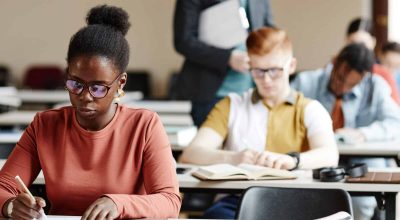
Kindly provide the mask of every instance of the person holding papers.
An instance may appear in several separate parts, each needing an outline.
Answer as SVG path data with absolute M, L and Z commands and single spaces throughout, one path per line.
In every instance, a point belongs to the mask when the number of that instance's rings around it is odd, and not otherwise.
M 2 208 L 2 216 L 17 219 L 38 219 L 46 202 L 38 197 L 33 200 L 19 188 L 14 178 L 18 175 L 27 186 L 31 185 L 41 170 L 44 176 L 47 195 L 51 204 L 50 215 L 76 215 L 86 219 L 145 218 L 158 218 L 177 217 L 181 203 L 174 163 L 167 135 L 158 116 L 153 112 L 142 109 L 132 109 L 114 102 L 114 98 L 122 96 L 127 77 L 126 70 L 129 59 L 129 46 L 125 36 L 129 28 L 128 14 L 120 8 L 104 5 L 91 9 L 86 19 L 88 24 L 72 36 L 68 47 L 65 87 L 69 93 L 72 106 L 65 107 L 38 113 L 31 124 L 27 128 L 0 172 L 0 204 Z
M 189 147 L 184 150 L 181 158 L 182 162 L 204 165 L 220 163 L 239 164 L 243 163 L 252 164 L 281 169 L 293 170 L 298 168 L 309 169 L 338 165 L 338 152 L 334 138 L 330 116 L 319 102 L 306 98 L 300 93 L 290 88 L 289 81 L 289 76 L 296 69 L 296 60 L 293 56 L 292 44 L 283 30 L 267 27 L 256 30 L 249 35 L 246 42 L 250 60 L 250 72 L 256 84 L 256 89 L 251 89 L 240 95 L 232 93 L 217 104 L 210 113 Z M 221 200 L 205 213 L 207 218 L 234 218 L 238 197 L 230 196 Z
M 254 30 L 264 26 L 273 26 L 269 0 L 177 0 L 176 5 L 174 19 L 174 45 L 177 52 L 184 56 L 185 60 L 179 75 L 177 86 L 178 94 L 179 98 L 191 100 L 192 104 L 191 114 L 195 125 L 199 127 L 203 123 L 212 107 L 222 98 L 231 92 L 241 93 L 254 86 L 249 70 L 248 57 L 244 43 L 248 31 Z

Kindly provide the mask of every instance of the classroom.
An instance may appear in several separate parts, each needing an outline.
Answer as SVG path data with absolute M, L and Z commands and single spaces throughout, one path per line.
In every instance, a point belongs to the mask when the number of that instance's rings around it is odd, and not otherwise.
M 157 0 L 96 0 L 24 1 L 2 0 L 0 4 L 0 166 L 0 218 L 23 219 L 251 219 L 346 219 L 365 220 L 400 219 L 400 52 L 400 1 L 396 0 Z

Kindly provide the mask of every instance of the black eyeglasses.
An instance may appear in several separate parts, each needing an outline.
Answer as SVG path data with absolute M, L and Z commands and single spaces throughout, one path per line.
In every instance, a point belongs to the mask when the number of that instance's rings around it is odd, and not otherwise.
M 253 77 L 258 78 L 264 78 L 267 73 L 268 75 L 271 79 L 275 79 L 279 78 L 284 70 L 284 68 L 273 67 L 273 68 L 262 69 L 260 68 L 254 68 L 250 69 L 251 74 L 252 72 Z
M 121 74 L 119 74 L 109 85 L 104 84 L 90 83 L 88 84 L 80 82 L 76 80 L 71 79 L 67 79 L 65 83 L 65 88 L 71 93 L 76 95 L 80 95 L 86 87 L 93 98 L 104 98 L 107 94 L 112 85 L 120 78 Z
M 289 68 L 290 64 L 292 60 L 290 57 L 285 63 L 283 67 L 273 67 L 265 69 L 259 68 L 251 68 L 250 71 L 254 78 L 262 79 L 264 78 L 267 73 L 269 77 L 274 80 L 282 76 L 282 74 L 285 70 L 285 68 Z

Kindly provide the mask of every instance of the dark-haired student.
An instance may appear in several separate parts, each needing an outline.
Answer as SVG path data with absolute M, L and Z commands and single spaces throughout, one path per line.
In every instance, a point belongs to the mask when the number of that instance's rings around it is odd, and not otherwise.
M 369 49 L 373 51 L 376 45 L 376 39 L 374 33 L 374 29 L 372 21 L 368 19 L 364 18 L 354 18 L 350 23 L 347 29 L 346 36 L 346 44 L 357 43 L 362 43 Z M 372 73 L 380 76 L 387 82 L 390 87 L 391 91 L 391 96 L 399 105 L 400 103 L 399 88 L 396 84 L 395 78 L 389 70 L 384 66 L 380 64 L 375 63 L 372 68 Z
M 375 61 L 373 52 L 363 44 L 350 44 L 343 48 L 332 64 L 328 65 L 324 68 L 299 74 L 292 83 L 292 87 L 302 92 L 307 97 L 318 100 L 331 114 L 333 122 L 333 127 L 337 136 L 354 143 L 381 141 L 388 141 L 399 138 L 400 130 L 400 108 L 391 97 L 390 87 L 382 78 L 371 73 Z M 372 217 L 376 203 L 373 197 L 366 199 L 353 197 L 355 219 L 366 219 Z M 367 159 L 353 158 L 348 163 L 366 162 L 369 167 L 386 167 L 386 162 L 384 158 L 371 158 Z
M 51 205 L 50 214 L 59 215 L 79 215 L 84 219 L 151 218 L 178 217 L 181 202 L 173 159 L 168 139 L 158 116 L 153 112 L 141 109 L 132 109 L 114 102 L 114 98 L 123 95 L 123 89 L 127 78 L 126 69 L 129 59 L 129 46 L 125 36 L 129 28 L 128 14 L 120 8 L 103 5 L 91 9 L 87 17 L 87 25 L 72 36 L 69 46 L 67 58 L 67 75 L 65 87 L 68 89 L 72 106 L 47 111 L 37 114 L 32 123 L 28 126 L 0 173 L 0 201 L 3 216 L 15 219 L 32 219 L 41 217 L 46 202 L 37 196 L 33 202 L 26 193 L 21 192 L 14 179 L 16 175 L 20 176 L 26 185 L 31 185 L 41 170 L 45 178 L 47 195 Z

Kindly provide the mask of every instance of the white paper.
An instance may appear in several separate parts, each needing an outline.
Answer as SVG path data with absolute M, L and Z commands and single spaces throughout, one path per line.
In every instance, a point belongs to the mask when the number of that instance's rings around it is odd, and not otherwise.
M 228 0 L 208 8 L 203 11 L 200 16 L 199 25 L 199 39 L 206 44 L 220 48 L 231 48 L 245 42 L 247 35 L 247 30 L 243 26 L 239 12 L 240 5 L 238 0 Z

